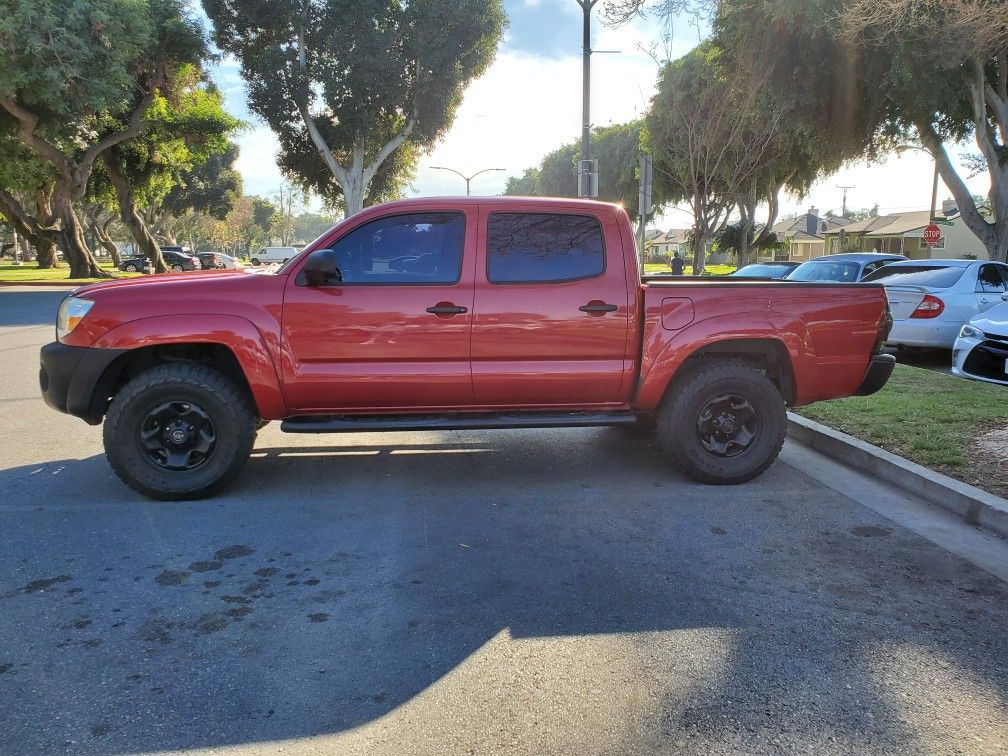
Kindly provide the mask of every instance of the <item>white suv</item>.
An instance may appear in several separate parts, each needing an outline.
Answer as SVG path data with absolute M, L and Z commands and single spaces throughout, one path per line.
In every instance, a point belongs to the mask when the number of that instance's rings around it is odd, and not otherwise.
M 260 249 L 256 252 L 252 253 L 250 260 L 253 266 L 267 265 L 277 263 L 284 264 L 298 253 L 297 249 L 293 247 L 265 247 Z

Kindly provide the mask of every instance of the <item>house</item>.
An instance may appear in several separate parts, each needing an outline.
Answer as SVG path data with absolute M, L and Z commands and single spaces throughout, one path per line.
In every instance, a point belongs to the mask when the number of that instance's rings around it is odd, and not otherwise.
M 802 262 L 825 254 L 825 235 L 831 231 L 837 231 L 851 222 L 844 217 L 819 217 L 817 208 L 813 207 L 804 214 L 777 222 L 771 229 L 782 246 L 776 250 L 761 250 L 758 259 L 764 261 L 768 260 Z
M 953 205 L 938 215 L 937 223 L 942 232 L 942 237 L 935 249 L 929 248 L 923 241 L 924 231 L 931 222 L 931 214 L 928 210 L 897 213 L 870 218 L 825 233 L 825 254 L 836 254 L 846 252 L 879 252 L 891 254 L 902 254 L 912 259 L 949 258 L 984 259 L 988 257 L 985 247 L 968 228 Z
M 645 259 L 665 260 L 678 253 L 684 256 L 684 249 L 687 244 L 687 239 L 690 229 L 672 229 L 666 232 L 662 232 L 645 242 Z

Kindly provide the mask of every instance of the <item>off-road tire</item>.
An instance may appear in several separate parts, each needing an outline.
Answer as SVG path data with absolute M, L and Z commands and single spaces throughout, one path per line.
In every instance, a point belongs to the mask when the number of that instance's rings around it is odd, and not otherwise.
M 132 489 L 151 498 L 165 500 L 192 500 L 206 497 L 222 489 L 238 475 L 247 461 L 255 441 L 257 414 L 249 397 L 230 379 L 210 367 L 188 363 L 173 363 L 155 367 L 133 378 L 113 398 L 105 418 L 103 438 L 107 458 L 118 477 Z M 216 443 L 204 465 L 194 470 L 161 470 L 146 457 L 137 439 L 141 425 L 153 407 L 166 402 L 196 403 L 212 420 L 216 434 Z
M 695 480 L 708 484 L 730 485 L 743 483 L 758 477 L 776 460 L 785 439 L 787 423 L 785 402 L 775 384 L 761 372 L 737 360 L 700 360 L 683 368 L 684 373 L 674 380 L 660 406 L 657 415 L 657 434 L 660 445 L 670 460 Z M 747 448 L 736 456 L 724 457 L 709 451 L 701 441 L 697 429 L 699 415 L 710 400 L 726 394 L 735 395 L 748 401 L 760 419 L 755 437 Z

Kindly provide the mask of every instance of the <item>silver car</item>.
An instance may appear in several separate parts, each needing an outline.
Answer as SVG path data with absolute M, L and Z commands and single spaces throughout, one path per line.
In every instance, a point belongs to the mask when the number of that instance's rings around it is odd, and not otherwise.
M 952 373 L 959 376 L 1008 386 L 1008 292 L 1001 296 L 1005 301 L 962 326 L 953 348 L 953 362 Z
M 885 286 L 894 323 L 888 341 L 888 345 L 898 347 L 951 349 L 964 323 L 1002 302 L 1001 296 L 1008 291 L 1008 265 L 996 262 L 949 259 L 931 259 L 890 263 L 864 279 L 864 283 L 877 282 Z

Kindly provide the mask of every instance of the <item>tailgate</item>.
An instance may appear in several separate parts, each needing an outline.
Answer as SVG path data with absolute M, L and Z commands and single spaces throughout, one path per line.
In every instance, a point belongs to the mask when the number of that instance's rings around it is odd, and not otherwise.
M 898 321 L 908 319 L 921 303 L 927 293 L 926 288 L 911 286 L 887 286 L 885 289 L 889 304 L 890 311 L 894 320 Z

